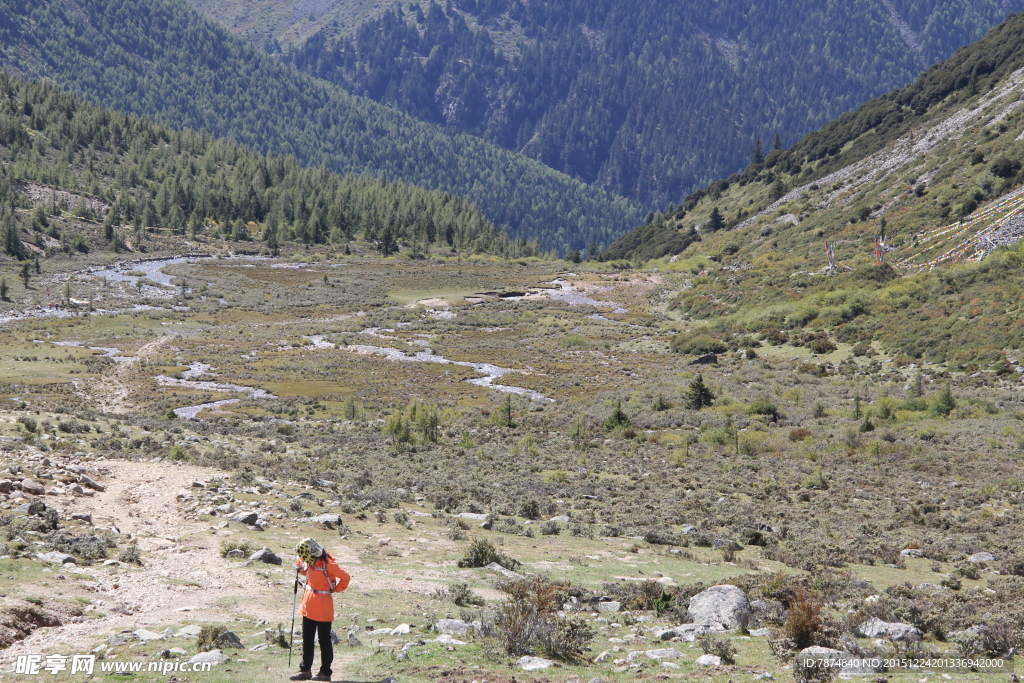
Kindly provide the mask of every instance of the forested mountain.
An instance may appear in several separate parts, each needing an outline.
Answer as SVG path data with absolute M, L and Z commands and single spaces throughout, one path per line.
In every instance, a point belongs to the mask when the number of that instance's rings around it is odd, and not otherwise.
M 708 338 L 755 334 L 775 345 L 789 341 L 823 354 L 835 349 L 834 341 L 849 343 L 856 354 L 872 353 L 872 342 L 894 355 L 897 366 L 917 361 L 951 362 L 970 373 L 987 366 L 1005 374 L 1024 343 L 1021 302 L 1024 292 L 1024 13 L 1014 14 L 980 40 L 930 68 L 910 85 L 868 102 L 810 134 L 788 150 L 773 150 L 759 163 L 696 192 L 617 241 L 603 257 L 642 260 L 663 258 L 658 267 L 683 275 L 663 299 L 681 320 L 703 320 L 699 334 L 680 335 L 674 347 L 690 352 L 708 348 Z
M 778 134 L 784 145 L 869 98 L 905 84 L 927 66 L 982 35 L 1014 9 L 1024 8 L 1022 0 L 859 0 L 841 3 L 734 0 L 552 0 L 544 3 L 521 0 L 429 0 L 398 5 L 347 36 L 327 28 L 288 55 L 293 65 L 353 92 L 399 108 L 425 120 L 477 135 L 508 149 L 520 151 L 556 169 L 649 206 L 662 204 L 745 166 L 758 137 L 768 147 Z
M 502 149 L 473 136 L 447 132 L 293 70 L 230 34 L 178 0 L 0 0 L 0 63 L 18 73 L 34 77 L 45 76 L 93 101 L 130 112 L 155 117 L 177 128 L 203 129 L 268 152 L 293 155 L 306 166 L 324 165 L 334 171 L 364 173 L 455 193 L 478 203 L 491 222 L 508 226 L 512 236 L 539 240 L 542 248 L 582 247 L 591 241 L 607 244 L 640 218 L 639 210 L 628 201 L 593 188 L 530 159 Z
M 535 246 L 511 241 L 472 204 L 461 198 L 400 183 L 331 173 L 323 169 L 304 169 L 291 157 L 262 156 L 234 142 L 217 140 L 204 133 L 177 131 L 142 118 L 93 106 L 49 84 L 25 82 L 0 72 L 0 251 L 15 259 L 50 250 L 56 239 L 68 249 L 88 249 L 80 233 L 60 229 L 52 217 L 68 210 L 87 220 L 102 221 L 109 248 L 120 250 L 129 244 L 138 247 L 149 229 L 158 228 L 184 236 L 208 235 L 241 241 L 262 240 L 272 250 L 283 240 L 342 243 L 358 238 L 377 243 L 381 253 L 392 254 L 402 245 L 422 254 L 430 245 L 515 256 L 535 254 Z

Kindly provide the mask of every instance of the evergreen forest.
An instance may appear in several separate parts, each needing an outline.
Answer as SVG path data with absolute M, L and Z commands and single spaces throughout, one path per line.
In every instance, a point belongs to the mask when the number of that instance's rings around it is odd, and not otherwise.
M 328 26 L 285 56 L 294 66 L 354 93 L 400 109 L 421 119 L 474 135 L 542 161 L 546 165 L 649 207 L 662 206 L 699 187 L 745 167 L 758 138 L 767 148 L 777 135 L 785 146 L 864 101 L 910 82 L 920 71 L 981 36 L 1013 10 L 1024 9 L 1020 0 L 965 0 L 813 2 L 714 0 L 681 3 L 668 0 L 555 0 L 547 3 L 518 0 L 448 0 L 444 2 L 402 3 L 345 36 Z
M 175 128 L 201 130 L 245 144 L 265 153 L 294 156 L 301 164 L 408 183 L 457 194 L 480 205 L 486 218 L 519 240 L 537 240 L 543 249 L 564 251 L 591 243 L 606 244 L 642 219 L 641 211 L 632 203 L 470 135 L 447 131 L 300 73 L 233 36 L 179 0 L 0 0 L 0 64 L 17 74 L 34 78 L 44 77 L 99 104 L 140 115 L 151 116 Z
M 64 230 L 49 217 L 67 212 L 83 220 L 102 221 L 110 250 L 138 247 L 152 229 L 190 237 L 202 235 L 253 243 L 247 250 L 276 250 L 282 241 L 293 240 L 307 244 L 344 243 L 356 238 L 371 242 L 386 256 L 406 247 L 411 255 L 424 254 L 430 246 L 515 257 L 536 255 L 536 243 L 512 240 L 484 217 L 477 206 L 460 197 L 401 183 L 351 175 L 341 176 L 321 168 L 304 168 L 292 157 L 258 154 L 234 142 L 214 139 L 209 134 L 174 130 L 146 119 L 90 105 L 50 84 L 22 81 L 7 74 L 0 74 L 0 248 L 10 256 L 23 260 L 61 245 L 65 251 L 89 251 L 82 234 Z

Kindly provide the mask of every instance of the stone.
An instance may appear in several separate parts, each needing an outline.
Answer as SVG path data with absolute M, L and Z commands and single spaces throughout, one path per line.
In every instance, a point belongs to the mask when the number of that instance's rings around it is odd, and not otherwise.
M 198 637 L 202 630 L 200 626 L 196 625 L 188 625 L 178 630 L 174 635 L 180 638 L 191 638 Z
M 467 633 L 470 628 L 473 628 L 473 624 L 459 619 L 440 619 L 432 625 L 432 629 L 440 634 L 455 635 L 463 635 Z
M 7 479 L 2 479 L 0 482 L 0 493 L 10 493 L 13 489 L 13 482 Z
M 225 555 L 225 557 L 234 559 L 245 558 L 244 552 L 240 549 L 235 549 L 228 551 Z
M 924 553 L 921 549 L 913 548 L 909 548 L 901 551 L 900 554 L 903 557 L 915 557 L 917 558 L 924 557 Z
M 73 513 L 70 518 L 74 520 L 85 522 L 92 525 L 92 515 L 88 513 Z
M 597 603 L 597 611 L 603 613 L 610 613 L 619 612 L 621 608 L 621 603 L 616 601 L 606 601 Z
M 733 540 L 729 539 L 715 539 L 713 542 L 713 548 L 718 549 L 725 548 L 733 550 L 741 550 L 744 548 L 740 544 Z
M 681 652 L 672 648 L 662 648 L 644 651 L 648 659 L 656 660 L 665 659 L 676 659 L 685 657 L 685 655 Z
M 245 649 L 245 647 L 238 636 L 233 631 L 223 631 L 217 638 L 217 644 L 223 648 L 227 647 L 235 649 Z
M 857 627 L 856 631 L 859 636 L 871 638 L 886 638 L 890 640 L 905 642 L 920 642 L 923 637 L 922 631 L 914 626 L 906 623 L 889 623 L 873 617 L 868 619 Z
M 693 365 L 702 365 L 717 364 L 718 358 L 715 353 L 707 353 L 693 360 L 690 364 Z
M 37 554 L 36 557 L 45 562 L 55 564 L 64 564 L 75 563 L 76 559 L 71 555 L 55 551 L 45 553 Z
M 802 661 L 809 662 L 818 662 L 822 660 L 843 661 L 849 662 L 846 666 L 838 667 L 829 667 L 840 675 L 868 675 L 876 672 L 873 667 L 864 665 L 864 660 L 848 652 L 817 646 L 812 646 L 800 651 L 795 658 L 795 663 Z M 814 664 L 815 668 L 819 668 L 821 664 Z
M 704 654 L 696 660 L 696 664 L 703 666 L 721 666 L 721 658 L 717 656 L 709 654 Z
M 523 671 L 534 671 L 547 669 L 554 665 L 553 661 L 537 657 L 523 656 L 516 662 L 516 666 Z
M 330 513 L 326 513 L 317 516 L 311 517 L 306 520 L 312 523 L 331 525 L 336 525 L 341 523 L 341 515 Z
M 215 509 L 218 513 L 225 514 L 230 514 L 236 511 L 233 505 L 228 503 L 215 507 Z
M 188 664 L 195 664 L 210 663 L 214 665 L 222 664 L 230 661 L 230 658 L 224 654 L 218 648 L 207 652 L 202 652 L 195 655 L 188 660 Z
M 454 516 L 461 518 L 477 520 L 482 521 L 487 519 L 488 515 L 481 513 L 474 513 L 464 512 Z
M 144 629 L 139 629 L 133 632 L 136 639 L 144 642 L 162 640 L 165 635 Z
M 522 574 L 517 573 L 504 567 L 496 562 L 492 562 L 485 566 L 484 569 L 488 570 L 510 579 L 521 580 L 525 578 Z
M 549 521 L 558 523 L 556 522 L 566 523 L 570 521 L 570 518 L 566 515 L 559 515 L 557 516 L 551 517 Z
M 464 645 L 467 643 L 465 641 L 457 640 L 450 635 L 444 634 L 437 637 L 434 641 L 441 644 L 452 645 Z
M 760 628 L 758 629 L 753 629 L 748 632 L 750 636 L 757 637 L 767 637 L 771 635 L 771 630 L 768 628 Z
M 603 663 L 611 657 L 611 653 L 608 651 L 602 651 L 593 661 L 596 663 Z
M 662 661 L 660 666 L 664 669 L 668 669 L 675 670 L 683 668 L 674 662 L 668 661 Z
M 84 474 L 79 474 L 79 482 L 85 486 L 96 491 L 105 492 L 105 487 Z
M 249 559 L 250 561 L 259 562 L 276 565 L 282 565 L 282 558 L 272 551 L 267 547 L 264 547 L 250 555 Z
M 411 627 L 408 623 L 404 623 L 397 626 L 390 631 L 390 635 L 408 635 L 411 631 Z
M 21 480 L 22 489 L 24 492 L 35 495 L 42 495 L 46 492 L 44 486 L 28 478 Z
M 708 626 L 719 624 L 726 629 L 738 629 L 745 628 L 751 613 L 750 604 L 744 592 L 736 586 L 724 584 L 710 587 L 690 599 L 687 615 L 689 623 Z
M 250 526 L 255 524 L 258 520 L 258 515 L 256 512 L 248 511 L 241 511 L 230 515 L 227 519 Z
M 966 559 L 971 562 L 991 562 L 996 560 L 995 556 L 988 552 L 979 552 L 973 554 Z
M 687 642 L 694 642 L 697 636 L 710 632 L 719 632 L 727 630 L 719 623 L 710 625 L 694 624 L 685 624 L 677 626 L 673 628 L 655 632 L 655 637 L 663 641 L 674 640 L 676 639 Z

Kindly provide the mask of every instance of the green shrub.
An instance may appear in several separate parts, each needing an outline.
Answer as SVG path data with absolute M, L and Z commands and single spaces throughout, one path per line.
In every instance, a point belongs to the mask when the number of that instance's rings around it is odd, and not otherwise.
M 776 405 L 769 398 L 759 398 L 749 405 L 746 412 L 750 415 L 759 415 L 769 417 L 774 421 L 780 418 L 781 413 Z
M 510 570 L 514 570 L 520 567 L 521 563 L 498 551 L 493 544 L 485 539 L 474 539 L 471 544 L 465 556 L 457 562 L 459 568 L 471 568 L 484 567 L 492 563 L 496 563 Z
M 220 553 L 221 557 L 227 557 L 228 553 L 234 550 L 241 550 L 247 557 L 258 549 L 247 541 L 239 539 L 229 539 L 222 541 L 220 548 Z
M 696 332 L 680 333 L 674 336 L 671 341 L 671 352 L 687 355 L 703 355 L 709 353 L 723 353 L 729 350 L 729 346 L 724 342 L 705 333 Z
M 829 353 L 836 350 L 837 346 L 827 338 L 818 338 L 813 340 L 808 344 L 808 348 L 814 353 L 819 355 Z
M 198 652 L 205 652 L 217 648 L 219 637 L 229 629 L 218 626 L 203 626 L 197 639 L 196 644 Z

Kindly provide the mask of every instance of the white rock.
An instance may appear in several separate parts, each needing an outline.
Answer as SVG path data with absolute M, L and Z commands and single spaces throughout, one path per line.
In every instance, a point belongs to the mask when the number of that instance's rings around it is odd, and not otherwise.
M 606 661 L 612 654 L 608 651 L 602 651 L 594 660 L 595 663 L 602 663 Z
M 616 601 L 597 602 L 597 608 L 599 612 L 604 613 L 610 613 L 619 612 L 621 608 L 621 603 Z
M 920 642 L 923 637 L 923 632 L 911 624 L 903 623 L 891 623 L 872 617 L 858 626 L 856 630 L 858 635 L 870 638 L 887 638 L 891 640 L 906 642 Z
M 459 619 L 439 619 L 432 627 L 433 630 L 441 634 L 454 635 L 464 635 L 474 625 Z
M 175 633 L 175 637 L 183 638 L 194 637 L 198 637 L 202 630 L 200 626 L 196 625 L 188 625 L 180 629 Z
M 163 640 L 164 636 L 163 634 L 157 633 L 144 629 L 138 629 L 132 633 L 138 640 L 145 641 Z
M 516 666 L 523 671 L 530 671 L 543 670 L 549 668 L 554 665 L 553 661 L 537 657 L 523 656 L 517 661 Z
M 405 635 L 411 633 L 411 628 L 409 624 L 403 623 L 392 629 L 391 630 L 391 635 Z
M 692 597 L 689 602 L 688 615 L 689 623 L 704 625 L 720 624 L 727 629 L 736 629 L 745 627 L 749 619 L 751 612 L 750 604 L 744 592 L 736 586 L 725 584 L 710 587 L 704 591 Z
M 973 562 L 992 562 L 996 559 L 994 555 L 988 552 L 978 552 L 968 557 L 968 561 Z
M 204 663 L 208 662 L 215 665 L 224 663 L 230 661 L 230 658 L 222 653 L 218 648 L 210 651 L 196 654 L 188 660 L 188 664 Z
M 677 669 L 681 669 L 681 666 L 673 662 L 666 661 L 661 662 L 661 667 L 665 669 L 669 669 L 673 670 Z
M 450 635 L 444 634 L 437 637 L 434 641 L 441 644 L 454 645 L 464 645 L 467 643 L 465 641 L 457 640 Z
M 696 660 L 696 663 L 703 666 L 721 666 L 721 658 L 717 656 L 709 654 L 704 654 Z
M 685 657 L 685 655 L 681 652 L 672 648 L 659 648 L 659 649 L 646 650 L 645 654 L 648 658 L 653 660 L 664 659 L 676 659 Z

